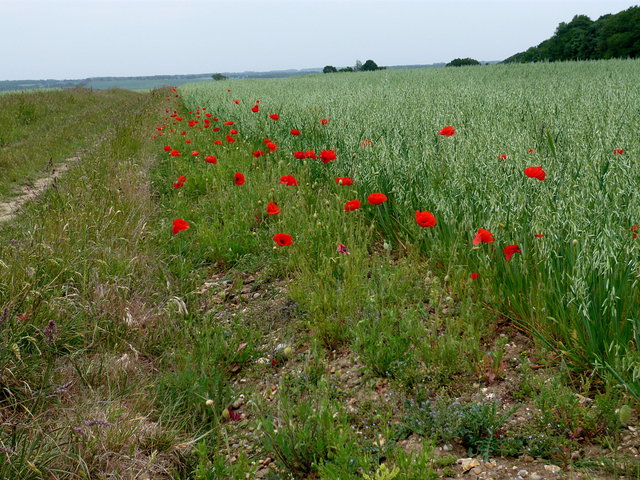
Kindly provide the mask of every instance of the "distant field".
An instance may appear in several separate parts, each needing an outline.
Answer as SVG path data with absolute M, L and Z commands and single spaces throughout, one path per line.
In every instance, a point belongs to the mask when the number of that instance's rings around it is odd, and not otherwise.
M 436 264 L 444 265 L 451 276 L 463 278 L 477 272 L 482 280 L 475 283 L 475 296 L 495 306 L 501 314 L 526 326 L 563 353 L 576 367 L 596 366 L 623 378 L 640 395 L 640 359 L 637 348 L 640 337 L 640 240 L 633 231 L 640 222 L 640 177 L 634 173 L 640 159 L 640 102 L 640 61 L 610 61 L 600 62 L 498 66 L 363 73 L 352 75 L 317 75 L 302 78 L 188 85 L 180 89 L 188 108 L 207 107 L 209 112 L 240 125 L 240 135 L 256 149 L 265 148 L 260 139 L 267 137 L 278 143 L 277 160 L 290 163 L 294 150 L 336 149 L 338 159 L 327 166 L 304 163 L 299 173 L 310 182 L 331 182 L 333 177 L 351 176 L 359 199 L 371 192 L 384 192 L 390 199 L 373 217 L 383 237 L 419 249 Z M 436 216 L 439 225 L 429 232 L 416 227 L 415 210 L 428 210 Z M 493 233 L 496 242 L 475 246 L 471 243 L 480 227 Z M 547 173 L 544 181 L 525 176 L 524 169 L 539 166 Z M 509 261 L 502 252 L 510 244 L 520 251 Z M 437 134 L 447 124 L 457 131 L 451 138 Z M 271 121 L 265 114 L 279 113 L 279 121 Z M 288 134 L 291 128 L 301 130 L 299 138 Z M 249 110 L 259 100 L 260 115 Z M 320 125 L 320 118 L 330 119 L 328 126 Z

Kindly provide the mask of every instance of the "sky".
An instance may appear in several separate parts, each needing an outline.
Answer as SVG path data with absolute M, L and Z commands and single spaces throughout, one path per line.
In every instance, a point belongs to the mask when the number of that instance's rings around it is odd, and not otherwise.
M 379 65 L 429 64 L 467 57 L 483 60 L 500 60 L 538 44 L 552 35 L 560 21 L 570 21 L 575 14 L 585 14 L 594 20 L 605 13 L 616 13 L 640 2 L 616 0 L 583 1 L 567 0 L 265 0 L 0 0 L 0 80 L 35 79 L 75 79 L 100 76 L 130 76 L 252 71 L 349 66 L 371 58 Z

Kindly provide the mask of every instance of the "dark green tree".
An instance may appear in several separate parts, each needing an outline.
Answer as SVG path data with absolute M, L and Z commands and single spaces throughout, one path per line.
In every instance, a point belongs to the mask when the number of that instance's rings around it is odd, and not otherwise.
M 328 65 L 323 68 L 323 73 L 334 73 L 338 71 L 335 66 Z
M 367 60 L 361 67 L 361 71 L 374 71 L 379 69 L 378 65 L 372 60 Z
M 480 62 L 474 59 L 468 58 L 460 59 L 462 58 L 456 58 L 450 62 L 445 66 L 450 67 L 457 67 L 461 66 L 480 65 Z
M 227 76 L 223 75 L 220 73 L 216 73 L 212 75 L 213 80 L 218 81 L 223 80 L 227 80 L 228 78 Z

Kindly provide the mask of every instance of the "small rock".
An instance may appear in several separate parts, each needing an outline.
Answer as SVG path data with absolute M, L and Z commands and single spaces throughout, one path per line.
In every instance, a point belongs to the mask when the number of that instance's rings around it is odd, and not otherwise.
M 442 448 L 443 451 L 447 452 L 451 451 L 453 447 L 449 444 L 444 444 Z
M 533 462 L 534 459 L 530 456 L 525 454 L 521 457 L 523 461 L 529 463 Z
M 561 472 L 561 468 L 556 465 L 544 465 L 544 469 L 556 475 Z
M 541 480 L 544 478 L 539 473 L 535 472 L 534 472 L 528 477 L 532 480 Z
M 461 464 L 463 472 L 464 473 L 465 473 L 474 468 L 480 465 L 480 461 L 474 458 L 460 458 L 462 459 L 458 459 L 457 463 Z
M 242 393 L 232 404 L 231 406 L 235 409 L 237 409 L 241 407 L 244 403 L 245 399 L 245 397 Z
M 481 475 L 483 472 L 481 467 L 478 466 L 471 469 L 471 472 L 476 475 Z
M 524 477 L 528 475 L 528 471 L 523 469 L 518 471 L 517 475 L 521 477 Z
M 253 298 L 256 299 L 260 297 L 261 295 L 261 293 L 257 292 L 253 294 Z

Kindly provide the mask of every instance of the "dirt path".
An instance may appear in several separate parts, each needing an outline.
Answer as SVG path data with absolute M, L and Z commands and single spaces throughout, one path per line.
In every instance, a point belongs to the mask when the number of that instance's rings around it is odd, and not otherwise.
M 66 159 L 60 164 L 51 168 L 51 172 L 48 176 L 37 179 L 32 185 L 21 186 L 16 196 L 5 202 L 0 202 L 0 222 L 8 221 L 14 219 L 17 215 L 21 207 L 28 201 L 34 199 L 50 186 L 65 172 L 71 168 L 74 164 L 80 160 L 80 157 L 71 157 Z

